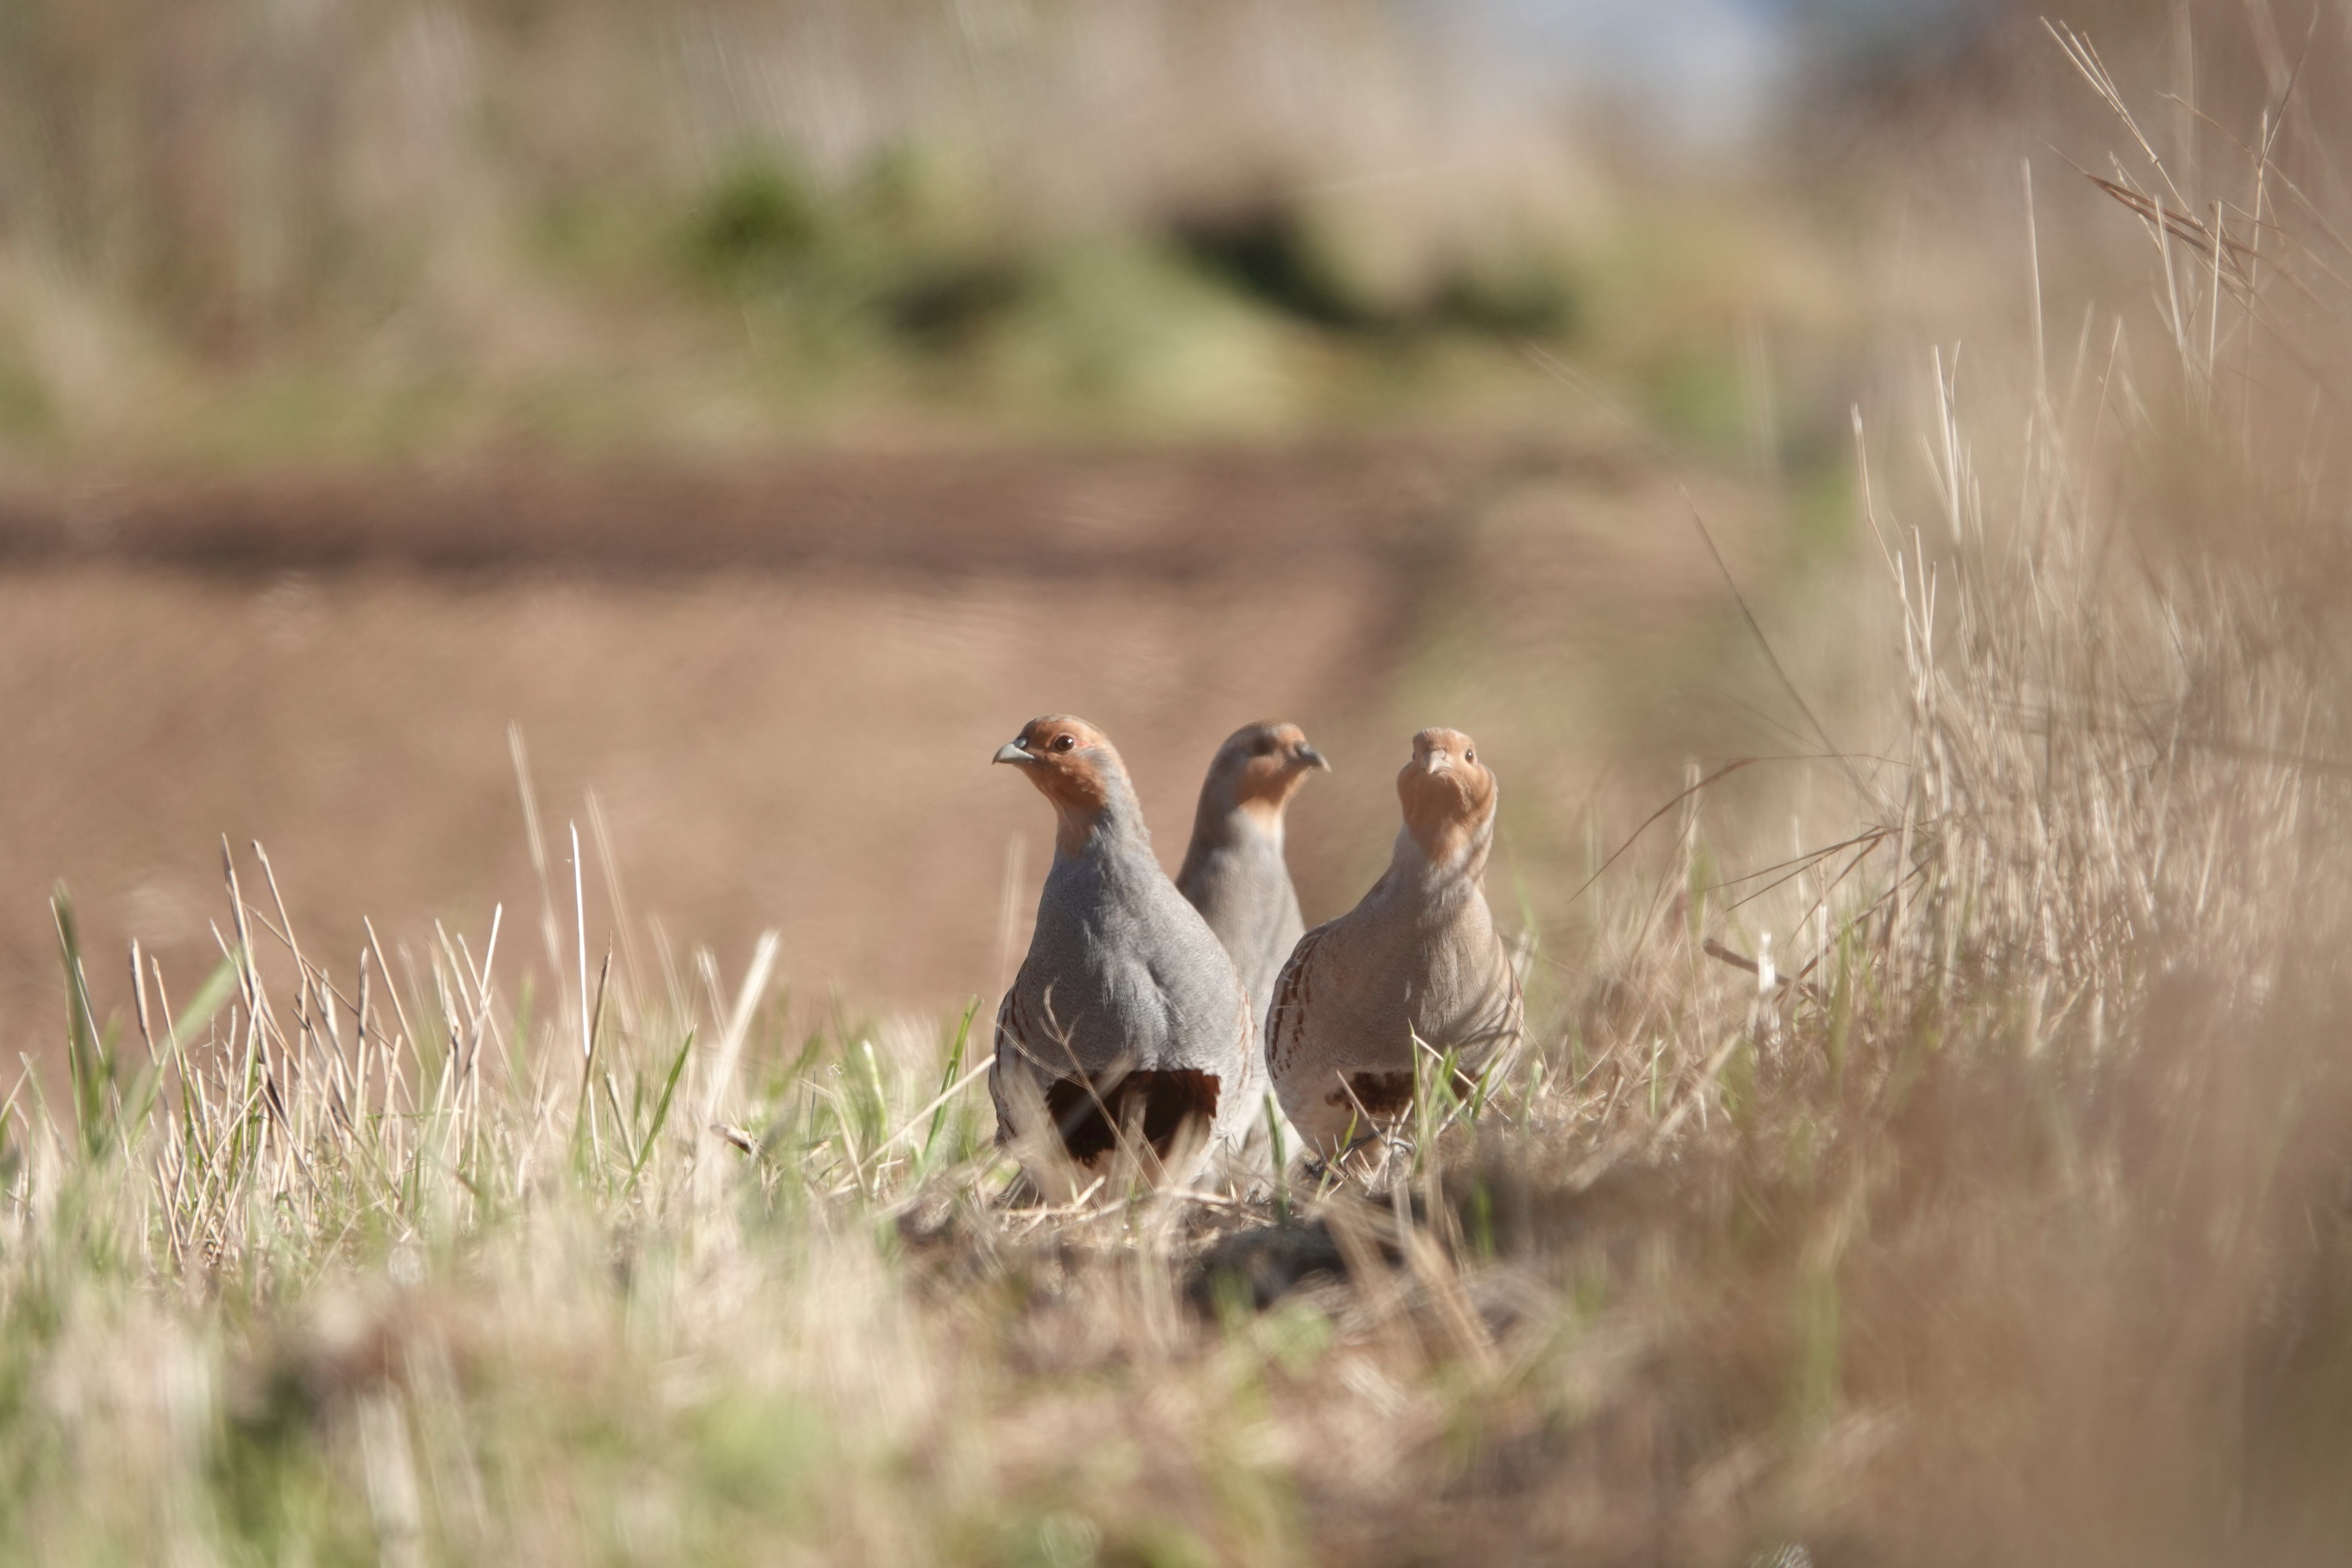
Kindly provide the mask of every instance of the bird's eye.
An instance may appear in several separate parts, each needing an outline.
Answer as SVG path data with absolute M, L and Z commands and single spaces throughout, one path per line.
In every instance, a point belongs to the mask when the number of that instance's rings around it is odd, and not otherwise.
M 1056 737 L 1051 744 L 1053 751 L 1064 753 L 1071 751 L 1076 747 L 1076 737 L 1066 732 Z
M 1475 764 L 1476 760 L 1476 754 L 1475 748 L 1465 751 L 1465 762 Z
M 1271 754 L 1276 748 L 1277 743 L 1273 737 L 1260 737 L 1255 742 L 1252 748 L 1254 755 L 1263 756 Z

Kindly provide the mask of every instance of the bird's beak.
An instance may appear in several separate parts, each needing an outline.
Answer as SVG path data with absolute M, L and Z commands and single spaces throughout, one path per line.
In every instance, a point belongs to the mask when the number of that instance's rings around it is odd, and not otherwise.
M 999 748 L 992 758 L 992 763 L 1033 764 L 1036 759 L 1017 742 L 1010 742 Z
M 1449 753 L 1443 749 L 1436 749 L 1430 752 L 1424 763 L 1424 771 L 1432 775 L 1451 768 L 1452 760 Z
M 1303 767 L 1328 771 L 1332 768 L 1327 758 L 1311 745 L 1301 743 L 1294 751 L 1295 760 Z

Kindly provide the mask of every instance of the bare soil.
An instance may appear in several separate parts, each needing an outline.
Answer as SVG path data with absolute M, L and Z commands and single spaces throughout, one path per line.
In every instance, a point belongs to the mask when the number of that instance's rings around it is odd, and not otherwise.
M 1181 855 L 1201 768 L 1224 733 L 1255 717 L 1297 718 L 1338 765 L 1294 810 L 1293 856 L 1310 921 L 1343 909 L 1385 857 L 1394 813 L 1388 779 L 1411 729 L 1441 721 L 1485 731 L 1524 853 L 1579 841 L 1613 704 L 1654 685 L 1662 648 L 1724 605 L 1672 481 L 1606 451 L 1385 442 L 1271 450 L 802 455 L 725 470 L 508 465 L 469 470 L 30 489 L 0 499 L 0 1028 L 14 1040 L 55 1039 L 63 1010 L 47 894 L 63 882 L 80 910 L 100 1009 L 126 1006 L 120 954 L 136 937 L 187 988 L 216 956 L 223 838 L 246 859 L 247 897 L 268 906 L 247 846 L 266 845 L 298 927 L 347 969 L 371 915 L 387 947 L 429 942 L 436 918 L 478 946 L 502 905 L 501 942 L 541 951 L 541 905 L 507 735 L 526 738 L 557 881 L 568 889 L 569 825 L 587 841 L 591 947 L 614 940 L 615 901 L 595 855 L 587 797 L 602 803 L 641 967 L 656 966 L 644 917 L 737 968 L 757 930 L 782 931 L 785 969 L 802 999 L 939 1009 L 993 990 L 1020 944 L 1051 839 L 1044 806 L 988 757 L 1034 713 L 1081 712 L 1119 741 L 1170 862 Z M 1711 519 L 1738 563 L 1763 560 L 1769 536 L 1736 495 L 1714 496 Z

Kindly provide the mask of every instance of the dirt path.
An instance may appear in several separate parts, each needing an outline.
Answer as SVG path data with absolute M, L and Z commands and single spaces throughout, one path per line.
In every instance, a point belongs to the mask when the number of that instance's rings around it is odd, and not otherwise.
M 1401 735 L 1440 716 L 1520 742 L 1512 819 L 1529 853 L 1567 838 L 1595 768 L 1583 718 L 1708 601 L 1669 486 L 1592 452 L 1381 444 L 1279 452 L 808 457 L 754 470 L 491 471 L 16 497 L 0 511 L 0 1027 L 12 1040 L 54 1038 L 60 996 L 46 894 L 62 879 L 82 909 L 101 1010 L 124 996 L 119 953 L 135 936 L 187 988 L 205 966 L 223 915 L 218 841 L 266 843 L 305 940 L 347 968 L 369 913 L 388 943 L 428 941 L 434 918 L 480 941 L 499 904 L 510 952 L 539 956 L 539 908 L 506 734 L 520 727 L 553 838 L 601 801 L 631 912 L 738 965 L 755 931 L 776 926 L 795 986 L 931 1009 L 995 986 L 1005 940 L 1019 944 L 1049 841 L 1040 804 L 985 759 L 1031 714 L 1066 708 L 1103 723 L 1129 754 L 1167 859 L 1179 855 L 1201 764 L 1234 723 L 1266 715 L 1301 718 L 1339 765 L 1296 817 L 1294 856 L 1312 918 L 1336 911 L 1384 856 L 1392 811 L 1387 783 Z M 611 900 L 591 855 L 592 944 L 603 945 Z M 1012 930 L 1002 930 L 1008 863 L 1017 873 Z

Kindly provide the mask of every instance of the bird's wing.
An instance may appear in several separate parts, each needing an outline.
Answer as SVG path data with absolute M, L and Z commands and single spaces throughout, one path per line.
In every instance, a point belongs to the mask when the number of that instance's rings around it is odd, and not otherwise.
M 1465 1065 L 1478 1070 L 1517 1047 L 1523 1034 L 1525 1008 L 1523 988 L 1505 946 L 1497 940 L 1486 976 L 1486 997 L 1477 1010 L 1477 1022 L 1457 1043 Z
M 1007 1145 L 1012 1140 L 1013 1119 L 1002 1079 L 1015 1055 L 1024 1055 L 1020 1040 L 1022 1013 L 1018 1001 L 1018 983 L 1007 988 L 1000 1003 L 995 1024 L 995 1047 L 987 1076 L 991 1098 L 998 1117 L 997 1143 Z
M 1025 1051 L 1025 1019 L 1020 1002 L 1020 986 L 1017 975 L 1014 983 L 1007 988 L 1002 998 L 995 1021 L 995 1040 L 999 1063 L 1003 1062 L 1008 1046 L 1017 1051 Z
M 1274 985 L 1272 1002 L 1266 1012 L 1265 1051 L 1269 1072 L 1277 1079 L 1282 1075 L 1301 1037 L 1311 1002 L 1313 985 L 1311 973 L 1316 955 L 1331 925 L 1328 923 L 1304 933 L 1283 967 Z

